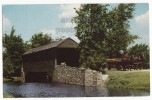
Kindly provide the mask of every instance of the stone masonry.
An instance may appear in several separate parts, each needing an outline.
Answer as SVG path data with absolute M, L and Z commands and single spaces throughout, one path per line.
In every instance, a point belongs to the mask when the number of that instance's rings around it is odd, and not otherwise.
M 59 65 L 55 67 L 53 72 L 53 76 L 52 80 L 58 82 L 73 84 L 81 85 L 90 86 L 103 86 L 105 82 L 105 80 L 103 80 L 102 76 L 103 78 L 103 76 L 101 72 L 98 72 L 94 70 L 88 69 L 83 69 L 74 67 L 64 66 Z

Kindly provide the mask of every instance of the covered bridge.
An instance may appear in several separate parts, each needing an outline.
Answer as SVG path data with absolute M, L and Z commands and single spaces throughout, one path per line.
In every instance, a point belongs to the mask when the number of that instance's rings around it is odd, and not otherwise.
M 35 48 L 29 50 L 22 55 L 23 59 L 23 67 L 22 74 L 23 82 L 44 81 L 49 80 L 47 79 L 51 80 L 53 72 L 54 67 L 61 64 L 63 62 L 65 62 L 67 66 L 76 67 L 80 66 L 79 65 L 79 52 L 77 46 L 78 48 L 78 43 L 71 39 L 72 38 L 68 38 L 59 41 L 53 42 L 49 44 Z

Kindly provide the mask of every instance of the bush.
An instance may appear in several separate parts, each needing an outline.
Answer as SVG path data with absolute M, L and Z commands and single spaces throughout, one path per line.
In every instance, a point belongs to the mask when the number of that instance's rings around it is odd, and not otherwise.
M 91 56 L 91 54 L 87 59 L 86 66 L 91 69 L 94 70 L 98 71 L 103 70 L 106 68 L 106 62 L 105 64 L 106 60 L 106 58 L 103 54 L 99 54 L 95 53 Z

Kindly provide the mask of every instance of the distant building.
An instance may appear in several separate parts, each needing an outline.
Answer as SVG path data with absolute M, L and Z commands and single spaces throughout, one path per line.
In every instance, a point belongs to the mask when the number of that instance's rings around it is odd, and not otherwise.
M 53 72 L 54 67 L 61 64 L 63 62 L 65 62 L 67 66 L 76 67 L 80 66 L 79 65 L 79 54 L 77 46 L 78 48 L 78 43 L 71 39 L 72 38 L 68 38 L 55 42 L 53 42 L 49 44 L 35 48 L 29 50 L 22 55 L 23 59 L 23 67 L 22 74 L 23 82 L 38 81 L 44 81 L 48 79 L 51 80 Z

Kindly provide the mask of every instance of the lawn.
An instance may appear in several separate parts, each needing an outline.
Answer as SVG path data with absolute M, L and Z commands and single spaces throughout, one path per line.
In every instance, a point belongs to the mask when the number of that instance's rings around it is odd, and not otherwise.
M 111 88 L 121 88 L 134 89 L 149 90 L 150 90 L 150 70 L 142 70 L 126 71 L 120 71 L 108 70 L 107 73 L 108 74 L 110 79 L 109 80 L 107 84 L 108 87 Z

